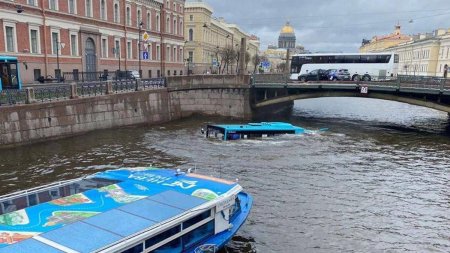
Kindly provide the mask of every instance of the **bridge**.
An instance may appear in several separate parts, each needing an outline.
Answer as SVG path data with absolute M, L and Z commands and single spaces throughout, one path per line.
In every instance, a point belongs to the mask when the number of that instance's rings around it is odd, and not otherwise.
M 399 76 L 395 79 L 391 80 L 375 81 L 325 81 L 303 82 L 295 82 L 288 80 L 286 75 L 277 74 L 273 75 L 253 75 L 251 87 L 253 88 L 251 105 L 254 109 L 258 109 L 285 103 L 291 103 L 296 100 L 312 98 L 327 97 L 356 97 L 388 100 L 426 107 L 450 113 L 450 80 L 442 78 L 432 77 Z

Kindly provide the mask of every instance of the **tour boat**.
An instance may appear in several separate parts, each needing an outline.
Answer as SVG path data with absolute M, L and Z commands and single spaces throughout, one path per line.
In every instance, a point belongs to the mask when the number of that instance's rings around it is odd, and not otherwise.
M 124 168 L 117 170 L 111 170 L 72 180 L 64 181 L 7 195 L 0 197 L 0 253 L 30 253 L 34 252 L 51 253 L 64 252 L 73 253 L 77 252 L 126 253 L 149 252 L 215 252 L 224 246 L 240 228 L 248 217 L 252 204 L 252 197 L 244 192 L 241 186 L 234 182 L 193 173 L 165 169 L 147 168 Z
M 237 124 L 225 125 L 221 124 L 217 125 L 207 125 L 206 137 L 210 137 L 219 138 L 224 140 L 228 140 L 247 139 L 264 137 L 277 135 L 282 134 L 300 134 L 307 133 L 310 131 L 297 126 L 295 126 L 289 123 L 281 122 L 263 122 L 259 123 Z

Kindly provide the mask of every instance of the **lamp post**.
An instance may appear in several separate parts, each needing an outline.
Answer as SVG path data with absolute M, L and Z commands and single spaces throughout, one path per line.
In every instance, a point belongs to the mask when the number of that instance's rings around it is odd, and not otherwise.
M 141 45 L 142 41 L 141 35 L 143 23 L 144 22 L 140 21 L 139 26 L 139 77 L 142 77 L 141 61 L 142 55 L 142 49 Z
M 57 64 L 56 77 L 58 81 L 59 82 L 61 78 L 61 73 L 59 61 L 59 53 L 60 47 L 63 48 L 65 47 L 65 43 L 63 43 L 59 42 L 59 38 L 56 38 L 56 48 Z
M 116 79 L 119 78 L 120 78 L 121 66 L 120 51 L 120 46 L 117 46 L 113 48 L 112 47 L 113 55 L 114 53 L 117 58 L 118 56 L 118 64 L 119 62 L 118 67 L 119 67 L 118 72 L 116 75 Z

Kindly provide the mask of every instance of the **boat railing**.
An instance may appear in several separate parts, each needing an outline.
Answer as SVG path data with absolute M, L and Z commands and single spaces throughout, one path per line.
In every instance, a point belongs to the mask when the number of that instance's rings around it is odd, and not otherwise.
M 40 192 L 46 190 L 52 189 L 58 187 L 60 187 L 77 182 L 83 179 L 84 178 L 79 178 L 75 179 L 60 181 L 45 185 L 28 189 L 7 194 L 0 196 L 0 202 L 2 202 L 24 196 Z

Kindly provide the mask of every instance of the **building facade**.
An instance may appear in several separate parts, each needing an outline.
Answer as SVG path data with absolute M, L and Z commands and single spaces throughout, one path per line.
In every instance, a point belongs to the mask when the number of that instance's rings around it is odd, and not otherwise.
M 288 21 L 286 24 L 281 30 L 278 40 L 278 48 L 288 49 L 292 49 L 296 47 L 296 37 L 294 29 L 290 24 Z
M 21 66 L 21 76 L 24 83 L 34 82 L 41 76 L 57 76 L 58 69 L 62 72 L 94 72 L 124 70 L 139 70 L 139 65 L 144 78 L 171 75 L 181 75 L 185 69 L 183 62 L 184 48 L 184 0 L 33 0 L 0 0 L 0 55 L 18 56 Z M 150 36 L 146 42 L 142 38 L 145 31 Z M 143 53 L 140 61 L 139 52 L 148 52 L 144 60 Z M 18 13 L 19 5 L 23 12 Z
M 450 66 L 450 29 L 439 29 L 431 33 L 413 35 L 411 41 L 404 43 L 385 49 L 386 52 L 396 52 L 399 56 L 399 74 L 410 75 L 433 76 L 444 76 L 444 69 L 445 65 Z
M 396 46 L 396 45 L 410 41 L 412 39 L 411 36 L 406 35 L 401 33 L 401 27 L 398 23 L 394 29 L 393 33 L 386 35 L 379 36 L 375 36 L 370 40 L 365 40 L 364 38 L 361 46 L 359 50 L 361 53 L 370 52 L 381 52 L 390 47 Z
M 184 56 L 186 65 L 188 66 L 191 73 L 195 74 L 218 73 L 221 62 L 220 52 L 226 48 L 231 47 L 236 51 L 240 49 L 241 38 L 247 38 L 247 44 L 246 49 L 251 58 L 258 53 L 259 47 L 259 39 L 246 33 L 236 25 L 226 23 L 222 18 L 213 18 L 213 8 L 206 3 L 200 0 L 192 0 L 186 2 L 185 7 L 185 54 Z M 236 61 L 228 69 L 228 73 L 233 74 L 236 72 Z M 245 66 L 249 69 L 253 70 L 252 66 Z

